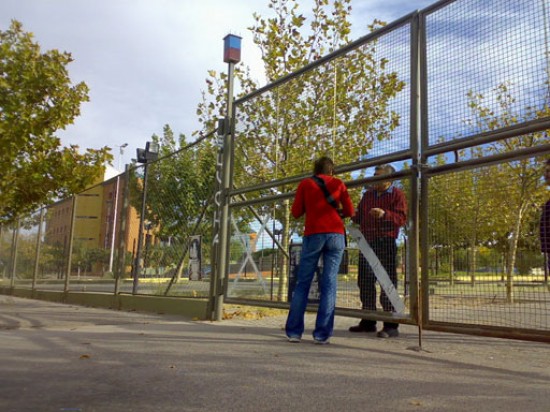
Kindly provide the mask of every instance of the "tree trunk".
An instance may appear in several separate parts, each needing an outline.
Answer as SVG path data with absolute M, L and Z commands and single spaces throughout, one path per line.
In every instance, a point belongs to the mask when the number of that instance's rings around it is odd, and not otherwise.
M 514 271 L 517 249 L 524 212 L 528 205 L 524 202 L 520 206 L 517 213 L 515 225 L 512 237 L 510 240 L 510 253 L 508 265 L 507 270 L 507 279 L 506 284 L 507 300 L 509 304 L 514 302 L 513 290 Z
M 510 240 L 510 253 L 508 265 L 507 269 L 506 290 L 506 296 L 508 304 L 514 302 L 513 286 L 514 278 L 514 270 L 518 243 L 520 234 L 521 224 L 523 213 L 523 204 L 518 213 L 515 224 L 514 230 L 512 236 Z
M 278 293 L 277 297 L 280 302 L 287 300 L 288 290 L 288 260 L 285 253 L 281 253 L 282 261 L 280 268 L 279 277 L 279 282 Z M 290 223 L 290 214 L 289 199 L 285 199 L 283 203 L 284 209 L 283 219 L 282 238 L 281 242 L 284 252 L 288 250 L 289 241 Z

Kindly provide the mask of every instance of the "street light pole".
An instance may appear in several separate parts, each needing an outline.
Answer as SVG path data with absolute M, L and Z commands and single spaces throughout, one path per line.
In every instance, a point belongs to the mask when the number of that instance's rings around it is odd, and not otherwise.
M 121 145 L 114 145 L 119 148 L 119 155 L 117 163 L 117 171 L 121 172 L 120 171 L 121 163 L 121 159 L 124 152 L 124 147 L 125 149 L 128 145 L 128 143 L 125 143 Z
M 222 133 L 223 139 L 221 146 L 221 159 L 218 155 L 218 161 L 222 160 L 218 165 L 217 176 L 219 188 L 215 196 L 219 221 L 214 223 L 215 240 L 217 244 L 213 242 L 214 246 L 217 250 L 212 267 L 216 269 L 212 276 L 213 320 L 222 320 L 224 296 L 227 283 L 229 241 L 229 192 L 231 188 L 231 172 L 233 129 L 234 122 L 233 117 L 233 101 L 234 67 L 240 61 L 241 47 L 241 37 L 230 34 L 224 37 L 224 62 L 228 63 L 227 90 L 226 117 L 223 122 Z
M 133 285 L 132 294 L 136 294 L 138 290 L 140 270 L 141 268 L 141 252 L 143 245 L 143 237 L 146 208 L 147 185 L 148 175 L 148 164 L 158 158 L 158 143 L 154 142 L 146 142 L 146 149 L 137 149 L 137 162 L 144 164 L 143 190 L 142 195 L 142 204 L 140 218 L 140 223 L 138 237 L 138 243 L 136 255 L 133 268 Z
M 108 271 L 112 273 L 113 271 L 114 250 L 115 246 L 115 239 L 117 224 L 118 205 L 118 201 L 120 181 L 120 176 L 122 175 L 117 175 L 116 180 L 114 193 L 113 208 L 111 214 L 112 218 L 111 229 L 112 234 L 111 235 L 110 253 L 109 260 L 109 267 Z

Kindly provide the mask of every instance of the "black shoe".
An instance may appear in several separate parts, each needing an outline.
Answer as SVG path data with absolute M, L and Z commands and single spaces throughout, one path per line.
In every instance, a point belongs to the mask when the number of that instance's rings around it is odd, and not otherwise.
M 376 325 L 369 324 L 365 325 L 366 324 L 359 323 L 358 325 L 352 326 L 349 329 L 350 332 L 364 332 L 369 333 L 376 332 L 377 330 Z
M 385 328 L 383 329 L 377 333 L 377 337 L 382 338 L 395 338 L 399 336 L 399 332 L 398 329 L 394 328 Z

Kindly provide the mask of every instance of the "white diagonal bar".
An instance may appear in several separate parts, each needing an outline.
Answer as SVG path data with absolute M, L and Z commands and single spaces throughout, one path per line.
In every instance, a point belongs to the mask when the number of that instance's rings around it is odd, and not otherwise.
M 396 314 L 403 314 L 405 307 L 404 303 L 401 299 L 396 289 L 383 266 L 371 247 L 366 240 L 358 228 L 350 225 L 347 228 L 349 236 L 357 243 L 359 249 L 371 267 L 379 283 L 391 302 Z
M 243 238 L 243 235 L 238 228 L 236 224 L 234 219 L 232 217 L 231 221 L 232 223 L 238 238 L 239 238 L 245 248 L 246 256 L 241 265 L 233 282 L 230 284 L 228 294 L 232 291 L 234 285 L 236 285 L 239 280 L 242 273 L 247 263 L 250 262 L 257 277 L 259 283 L 262 288 L 263 292 L 265 292 L 267 288 L 261 272 L 259 270 L 251 254 L 250 246 L 250 242 L 246 242 Z

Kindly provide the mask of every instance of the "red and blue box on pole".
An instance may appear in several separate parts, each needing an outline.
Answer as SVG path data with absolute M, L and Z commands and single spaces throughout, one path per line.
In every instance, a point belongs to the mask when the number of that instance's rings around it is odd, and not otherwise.
M 230 34 L 224 38 L 224 62 L 229 63 L 236 63 L 240 62 L 241 54 L 241 42 L 242 38 L 238 36 Z

